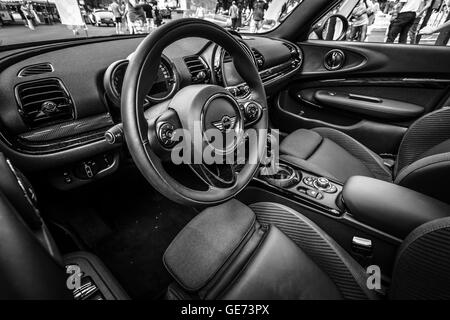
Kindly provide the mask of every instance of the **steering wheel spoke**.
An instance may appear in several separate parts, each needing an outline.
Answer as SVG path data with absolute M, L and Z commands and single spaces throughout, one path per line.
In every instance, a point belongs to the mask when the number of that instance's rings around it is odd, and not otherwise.
M 231 164 L 215 164 L 211 165 L 201 164 L 190 164 L 189 166 L 199 178 L 211 188 L 231 188 L 236 184 L 237 180 L 237 176 L 236 169 L 235 165 Z

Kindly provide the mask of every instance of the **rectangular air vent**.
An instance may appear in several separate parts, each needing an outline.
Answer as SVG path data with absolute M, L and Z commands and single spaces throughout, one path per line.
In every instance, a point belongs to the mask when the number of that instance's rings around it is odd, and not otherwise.
M 73 119 L 73 103 L 68 92 L 60 80 L 56 79 L 46 79 L 22 83 L 16 86 L 15 93 L 19 108 L 19 112 L 26 124 L 33 128 L 42 126 L 47 124 Z
M 21 69 L 18 74 L 18 77 L 25 77 L 29 76 L 42 74 L 46 73 L 50 73 L 54 71 L 53 66 L 49 63 L 42 63 L 38 64 L 27 66 Z
M 261 70 L 263 68 L 264 64 L 264 58 L 262 54 L 258 51 L 256 49 L 252 48 L 252 51 L 256 61 L 258 69 Z
M 209 81 L 209 71 L 206 64 L 205 64 L 199 56 L 189 56 L 184 58 L 185 63 L 191 75 L 191 79 L 192 83 L 196 84 L 203 83 L 208 83 Z

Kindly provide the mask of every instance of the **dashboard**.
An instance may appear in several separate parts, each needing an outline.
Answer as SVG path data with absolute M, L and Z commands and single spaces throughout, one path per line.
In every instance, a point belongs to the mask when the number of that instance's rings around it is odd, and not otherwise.
M 62 186 L 71 187 L 106 174 L 117 165 L 117 150 L 121 147 L 105 141 L 105 132 L 120 122 L 120 100 L 122 87 L 129 60 L 142 37 L 129 37 L 64 43 L 0 54 L 0 146 L 3 152 L 20 166 L 31 171 L 51 171 L 50 175 Z M 232 57 L 219 46 L 207 40 L 198 38 L 181 39 L 166 48 L 161 58 L 155 81 L 146 98 L 144 108 L 149 108 L 174 96 L 178 90 L 186 86 L 198 84 L 212 84 L 225 87 L 238 101 L 244 103 L 252 93 L 235 68 Z M 301 49 L 296 45 L 287 41 L 259 36 L 245 36 L 238 39 L 257 67 L 268 95 L 272 89 L 286 81 L 301 69 L 303 57 Z

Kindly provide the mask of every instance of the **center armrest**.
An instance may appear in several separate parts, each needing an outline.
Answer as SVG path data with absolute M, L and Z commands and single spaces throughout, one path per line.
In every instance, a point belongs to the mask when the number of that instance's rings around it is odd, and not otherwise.
M 440 201 L 425 195 L 398 185 L 380 180 L 361 176 L 353 176 L 344 185 L 342 196 L 346 207 L 349 212 L 356 220 L 400 238 L 405 238 L 413 229 L 426 222 L 440 218 L 450 216 L 450 206 Z

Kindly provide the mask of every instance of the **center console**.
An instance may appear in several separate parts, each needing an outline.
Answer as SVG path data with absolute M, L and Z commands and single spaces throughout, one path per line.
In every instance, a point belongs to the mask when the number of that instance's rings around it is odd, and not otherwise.
M 401 244 L 407 235 L 418 226 L 429 221 L 450 215 L 450 206 L 441 202 L 406 188 L 387 182 L 367 177 L 356 176 L 349 179 L 344 185 L 314 172 L 307 171 L 283 157 L 276 166 L 267 167 L 263 165 L 259 169 L 252 182 L 237 198 L 248 205 L 263 202 L 273 202 L 285 205 L 299 212 L 317 224 L 357 260 L 364 266 L 375 265 L 379 266 L 383 275 L 388 278 L 391 273 L 397 252 Z M 268 143 L 273 142 L 271 137 Z
M 295 199 L 301 203 L 320 211 L 325 214 L 337 217 L 343 216 L 344 212 L 340 197 L 343 188 L 341 184 L 337 182 L 310 172 L 305 171 L 288 162 L 282 161 L 274 171 L 273 174 L 268 167 L 261 167 L 259 170 L 255 180 L 269 189 Z
M 280 163 L 275 168 L 261 166 L 253 181 L 239 197 L 241 201 L 247 204 L 262 202 L 273 202 L 285 205 L 299 212 L 316 223 L 364 266 L 375 265 L 380 267 L 383 275 L 387 277 L 391 274 L 397 251 L 405 237 L 418 226 L 429 221 L 450 215 L 450 206 L 437 200 L 403 187 L 387 182 L 367 177 L 357 176 L 352 177 L 343 185 L 338 182 L 315 173 L 307 171 L 284 159 L 280 159 Z

